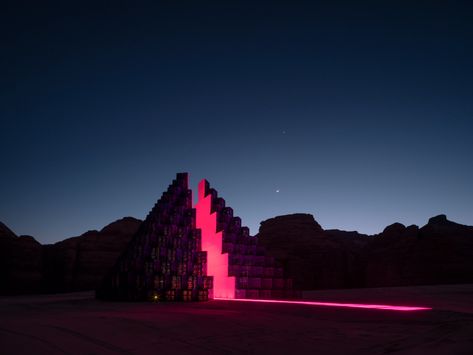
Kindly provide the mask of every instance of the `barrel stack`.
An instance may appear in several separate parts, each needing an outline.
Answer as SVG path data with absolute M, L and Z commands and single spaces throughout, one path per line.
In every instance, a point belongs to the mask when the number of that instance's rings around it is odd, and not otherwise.
M 209 292 L 212 288 L 212 277 L 206 274 L 207 253 L 201 250 L 201 231 L 196 228 L 196 211 L 192 207 L 192 192 L 188 187 L 188 173 L 179 173 L 149 213 L 128 246 L 115 265 L 105 278 L 97 291 L 97 297 L 102 299 L 138 301 L 142 300 L 167 301 L 207 301 Z
M 273 257 L 266 255 L 264 247 L 258 245 L 257 238 L 249 235 L 249 229 L 241 225 L 241 219 L 233 215 L 233 211 L 209 184 L 205 179 L 199 185 L 199 200 L 194 209 L 192 205 L 192 192 L 188 187 L 188 173 L 179 173 L 148 214 L 129 244 L 105 278 L 96 292 L 98 298 L 106 300 L 129 301 L 205 301 L 211 298 L 283 299 L 297 297 L 298 293 L 293 290 L 291 279 L 284 276 L 283 268 Z
M 223 293 L 222 298 L 272 299 L 283 299 L 299 297 L 299 292 L 294 290 L 292 279 L 285 277 L 283 267 L 271 256 L 266 255 L 265 248 L 259 244 L 256 237 L 250 236 L 248 227 L 242 226 L 240 217 L 234 216 L 233 209 L 227 206 L 224 199 L 218 196 L 217 191 L 209 186 L 208 181 L 202 180 L 199 185 L 199 200 L 196 206 L 197 212 L 197 225 L 202 231 L 202 244 L 204 251 L 207 237 L 218 239 L 211 244 L 221 247 L 220 253 L 227 254 L 227 276 L 234 283 L 233 296 L 227 292 Z M 214 294 L 218 295 L 219 291 L 216 287 L 221 283 L 217 271 L 214 276 Z M 215 219 L 215 223 L 211 223 L 205 218 L 207 213 Z M 207 229 L 203 221 L 207 221 L 207 225 L 212 224 Z M 208 254 L 210 260 L 211 256 L 209 249 Z M 213 273 L 209 269 L 209 274 Z

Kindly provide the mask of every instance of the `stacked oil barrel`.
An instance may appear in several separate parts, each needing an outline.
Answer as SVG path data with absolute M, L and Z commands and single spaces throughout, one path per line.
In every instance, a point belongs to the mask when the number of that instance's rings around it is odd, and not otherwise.
M 112 300 L 138 300 L 173 301 L 206 301 L 212 288 L 212 277 L 206 275 L 206 266 L 207 256 L 206 252 L 201 250 L 201 232 L 195 226 L 195 211 L 192 207 L 192 192 L 188 187 L 188 173 L 180 173 L 151 210 L 130 243 L 113 268 L 105 278 L 97 293 L 97 298 Z
M 300 292 L 294 290 L 293 287 L 292 279 L 284 277 L 283 267 L 271 256 L 266 255 L 264 247 L 259 245 L 256 237 L 250 236 L 248 227 L 242 226 L 240 218 L 233 215 L 233 209 L 225 206 L 225 199 L 218 197 L 217 191 L 209 186 L 209 182 L 205 181 L 205 196 L 211 194 L 211 212 L 216 212 L 217 218 L 217 231 L 222 231 L 222 253 L 229 253 L 228 276 L 235 276 L 235 298 L 268 299 L 280 299 L 300 297 Z

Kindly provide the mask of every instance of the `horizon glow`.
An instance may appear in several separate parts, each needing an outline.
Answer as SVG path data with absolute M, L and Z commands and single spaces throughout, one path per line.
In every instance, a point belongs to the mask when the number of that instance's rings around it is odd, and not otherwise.
M 214 300 L 240 301 L 245 302 L 271 303 L 294 304 L 315 306 L 319 306 L 349 308 L 374 309 L 379 310 L 402 311 L 413 311 L 432 310 L 432 307 L 406 306 L 387 305 L 367 304 L 348 303 L 330 302 L 304 301 L 275 300 L 257 299 L 240 299 L 232 298 L 234 299 L 214 297 Z

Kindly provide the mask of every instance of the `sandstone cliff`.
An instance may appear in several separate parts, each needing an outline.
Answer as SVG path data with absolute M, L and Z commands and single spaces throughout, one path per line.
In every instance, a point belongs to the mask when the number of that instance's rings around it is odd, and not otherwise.
M 443 215 L 431 218 L 424 227 L 408 226 L 396 223 L 386 227 L 382 233 L 371 236 L 363 235 L 356 232 L 347 232 L 336 230 L 323 230 L 310 214 L 294 214 L 272 218 L 262 222 L 258 236 L 261 242 L 271 254 L 281 259 L 287 268 L 288 275 L 294 278 L 296 286 L 305 289 L 390 286 L 459 283 L 473 283 L 473 227 L 465 226 L 450 221 Z
M 41 245 L 33 237 L 25 236 L 18 237 L 4 225 L 0 224 L 0 276 L 2 280 L 0 288 L 0 294 L 9 294 L 47 292 L 62 292 L 95 289 L 106 273 L 114 264 L 142 222 L 129 216 L 109 224 L 100 231 L 89 231 L 77 237 L 69 238 L 51 245 Z

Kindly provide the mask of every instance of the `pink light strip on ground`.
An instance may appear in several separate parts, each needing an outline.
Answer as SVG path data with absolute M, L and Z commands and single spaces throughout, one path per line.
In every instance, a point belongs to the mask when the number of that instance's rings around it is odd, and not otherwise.
M 430 310 L 433 308 L 427 307 L 403 306 L 384 305 L 368 304 L 339 303 L 327 302 L 301 301 L 277 300 L 253 299 L 239 299 L 217 298 L 216 296 L 215 300 L 239 301 L 244 302 L 276 303 L 291 304 L 296 304 L 316 306 L 340 307 L 349 308 L 375 309 L 382 310 L 405 311 L 413 311 Z

